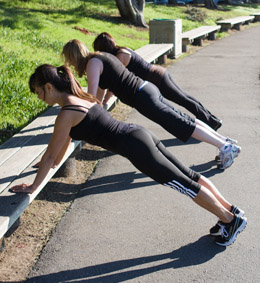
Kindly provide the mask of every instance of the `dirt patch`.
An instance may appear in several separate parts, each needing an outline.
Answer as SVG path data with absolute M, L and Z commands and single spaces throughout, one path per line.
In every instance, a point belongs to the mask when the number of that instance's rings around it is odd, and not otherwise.
M 62 217 L 69 209 L 73 201 L 76 197 L 78 193 L 85 185 L 86 181 L 92 173 L 97 165 L 98 161 L 110 154 L 110 153 L 96 146 L 85 144 L 80 152 L 76 155 L 76 164 L 77 174 L 75 177 L 65 178 L 55 176 L 46 186 L 42 192 L 38 196 L 25 211 L 21 216 L 21 224 L 15 232 L 8 237 L 4 239 L 5 245 L 4 249 L 0 254 L 0 282 L 4 282 L 25 281 L 28 275 L 40 255 L 42 250 L 50 238 L 57 224 Z M 111 112 L 112 116 L 118 120 L 125 120 L 127 116 L 130 112 L 131 108 L 119 102 L 117 107 Z

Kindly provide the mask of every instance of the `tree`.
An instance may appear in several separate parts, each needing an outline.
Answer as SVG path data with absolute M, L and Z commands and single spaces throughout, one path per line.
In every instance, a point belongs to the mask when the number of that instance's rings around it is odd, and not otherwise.
M 218 9 L 218 7 L 214 0 L 205 0 L 205 7 L 209 9 Z
M 147 27 L 143 14 L 144 9 L 145 5 L 145 0 L 116 0 L 116 3 L 120 13 L 121 17 L 129 21 L 138 26 Z
M 178 5 L 178 1 L 176 0 L 168 0 L 168 4 L 172 5 L 176 5 L 177 6 Z

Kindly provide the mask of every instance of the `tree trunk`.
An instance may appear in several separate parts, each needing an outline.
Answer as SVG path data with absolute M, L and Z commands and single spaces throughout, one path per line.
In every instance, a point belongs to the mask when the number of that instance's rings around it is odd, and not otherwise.
M 168 4 L 172 5 L 176 5 L 177 7 L 178 3 L 177 0 L 168 0 Z
M 145 5 L 145 0 L 116 0 L 116 3 L 120 13 L 121 17 L 130 21 L 134 24 L 138 26 L 147 27 L 147 26 L 144 19 L 143 13 Z
M 205 0 L 205 7 L 209 9 L 218 9 L 217 3 L 216 5 L 214 1 L 215 0 Z

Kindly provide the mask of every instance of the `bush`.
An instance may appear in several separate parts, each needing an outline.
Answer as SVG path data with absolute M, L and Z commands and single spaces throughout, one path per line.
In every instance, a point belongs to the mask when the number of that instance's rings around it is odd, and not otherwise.
M 195 21 L 200 22 L 204 22 L 207 18 L 207 14 L 202 10 L 195 7 L 187 7 L 186 11 L 185 12 L 187 15 L 187 20 Z

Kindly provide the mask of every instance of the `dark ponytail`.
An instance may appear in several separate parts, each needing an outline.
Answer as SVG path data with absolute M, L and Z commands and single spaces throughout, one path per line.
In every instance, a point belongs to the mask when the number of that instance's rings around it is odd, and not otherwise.
M 52 84 L 55 88 L 61 92 L 72 94 L 80 98 L 87 100 L 91 102 L 96 102 L 99 104 L 101 104 L 99 100 L 91 94 L 85 92 L 82 88 L 77 80 L 72 73 L 68 67 L 64 66 L 56 67 L 48 64 L 44 64 L 39 66 L 31 76 L 29 80 L 29 86 L 31 91 L 35 93 L 35 87 L 41 87 L 48 83 Z
M 95 51 L 106 52 L 112 54 L 116 56 L 121 47 L 117 46 L 117 45 L 113 37 L 109 33 L 105 32 L 103 32 L 97 36 L 93 43 L 93 47 Z

